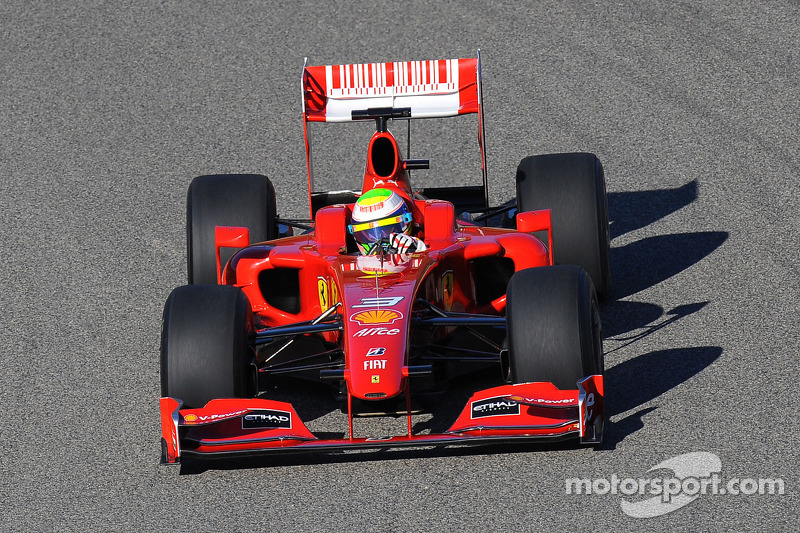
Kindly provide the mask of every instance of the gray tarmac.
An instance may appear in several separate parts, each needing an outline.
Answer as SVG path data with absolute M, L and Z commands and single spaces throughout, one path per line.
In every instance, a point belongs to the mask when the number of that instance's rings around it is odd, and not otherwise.
M 7 0 L 0 5 L 0 254 L 3 366 L 1 382 L 0 527 L 3 531 L 487 531 L 528 530 L 765 531 L 795 530 L 798 504 L 797 398 L 800 141 L 800 6 L 794 1 L 458 2 L 55 2 Z M 494 203 L 513 198 L 515 165 L 528 154 L 592 151 L 605 163 L 612 237 L 613 295 L 603 307 L 609 420 L 604 445 L 597 449 L 564 446 L 438 451 L 429 450 L 232 462 L 195 470 L 159 467 L 159 341 L 162 306 L 172 288 L 185 282 L 185 192 L 193 175 L 226 172 L 264 172 L 275 184 L 281 216 L 305 216 L 305 167 L 299 86 L 304 56 L 313 64 L 468 57 L 482 49 L 490 196 Z M 722 479 L 781 479 L 785 494 L 703 494 L 679 509 L 650 519 L 627 516 L 621 503 L 644 500 L 645 494 L 567 494 L 568 479 L 588 479 L 600 493 L 605 479 L 653 479 L 670 473 L 656 465 L 693 451 L 717 455 Z M 321 125 L 319 161 L 332 188 L 358 185 L 370 129 Z M 440 184 L 462 183 L 461 162 L 474 169 L 475 135 L 465 123 L 430 127 L 437 153 L 412 143 L 412 157 L 432 157 L 427 177 Z

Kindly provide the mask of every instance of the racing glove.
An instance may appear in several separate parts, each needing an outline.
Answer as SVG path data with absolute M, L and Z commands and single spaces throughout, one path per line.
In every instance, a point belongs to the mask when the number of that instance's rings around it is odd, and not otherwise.
M 402 233 L 392 233 L 389 237 L 389 248 L 397 251 L 394 253 L 406 254 L 416 252 L 420 252 L 426 250 L 427 248 L 425 244 L 421 239 Z

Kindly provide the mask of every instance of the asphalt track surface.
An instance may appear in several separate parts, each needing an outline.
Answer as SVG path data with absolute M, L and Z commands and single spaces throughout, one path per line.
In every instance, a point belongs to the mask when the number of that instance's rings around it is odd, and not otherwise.
M 54 2 L 5 0 L 0 6 L 0 187 L 2 348 L 0 529 L 7 531 L 113 530 L 258 531 L 756 530 L 796 530 L 798 478 L 797 352 L 800 148 L 800 6 L 792 1 L 456 2 Z M 162 305 L 172 288 L 185 282 L 185 190 L 194 175 L 223 172 L 265 172 L 275 183 L 281 215 L 303 217 L 306 209 L 299 80 L 304 55 L 311 64 L 467 57 L 482 49 L 491 198 L 498 203 L 513 197 L 515 166 L 525 155 L 569 151 L 594 151 L 606 165 L 612 238 L 613 296 L 603 307 L 609 415 L 605 443 L 597 449 L 568 446 L 410 451 L 230 462 L 195 469 L 159 468 L 159 340 Z M 721 458 L 721 478 L 781 478 L 784 495 L 703 495 L 680 509 L 654 518 L 633 518 L 622 512 L 622 502 L 642 500 L 645 495 L 566 494 L 566 479 L 620 480 L 672 474 L 652 467 L 689 452 L 708 452 Z M 337 145 L 320 159 L 335 165 L 334 184 L 357 184 L 369 130 L 331 125 L 354 143 Z M 444 184 L 463 150 L 476 151 L 472 130 L 466 148 L 449 132 L 461 123 L 437 134 L 441 159 L 417 146 L 412 156 L 433 158 L 430 175 Z

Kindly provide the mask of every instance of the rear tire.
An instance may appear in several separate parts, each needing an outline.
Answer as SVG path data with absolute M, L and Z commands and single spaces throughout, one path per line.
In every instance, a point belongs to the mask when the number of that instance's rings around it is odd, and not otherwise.
M 526 269 L 515 273 L 509 282 L 507 294 L 507 328 L 511 378 L 514 383 L 541 381 L 551 382 L 560 389 L 575 389 L 579 380 L 590 375 L 603 373 L 603 358 L 602 335 L 597 298 L 591 280 L 585 271 L 573 264 Z
M 217 284 L 215 236 L 215 225 L 248 227 L 252 243 L 270 240 L 278 237 L 278 229 L 276 221 L 276 204 L 274 188 L 267 176 L 252 174 L 232 174 L 199 176 L 192 181 L 187 194 L 187 263 L 189 284 Z M 221 254 L 221 263 L 223 267 L 232 254 L 232 250 L 222 249 Z
M 603 167 L 596 155 L 588 153 L 568 153 L 533 156 L 523 159 L 519 165 L 516 176 L 517 204 L 519 212 L 550 209 L 553 229 L 553 255 L 555 264 L 573 264 L 581 267 L 590 275 L 599 298 L 604 299 L 609 295 L 611 283 L 610 266 L 610 244 L 606 190 Z
M 161 381 L 162 395 L 182 400 L 187 408 L 203 407 L 209 400 L 217 398 L 249 398 L 257 394 L 254 351 L 252 345 L 254 322 L 250 302 L 240 289 L 231 286 L 199 285 L 188 285 L 174 289 L 165 303 L 162 327 L 161 352 Z

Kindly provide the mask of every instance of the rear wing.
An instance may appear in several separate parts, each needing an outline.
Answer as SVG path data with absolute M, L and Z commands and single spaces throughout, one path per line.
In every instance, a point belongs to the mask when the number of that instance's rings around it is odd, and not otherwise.
M 353 120 L 352 112 L 372 108 L 410 108 L 410 118 L 446 117 L 480 112 L 479 88 L 478 58 L 422 61 L 318 66 L 305 67 L 303 75 L 303 99 L 305 120 L 311 122 L 348 122 Z
M 313 189 L 311 155 L 308 131 L 308 122 L 350 122 L 356 120 L 367 110 L 397 110 L 396 116 L 408 119 L 449 117 L 473 113 L 478 115 L 478 142 L 480 147 L 484 194 L 487 206 L 488 201 L 481 79 L 480 50 L 475 58 L 317 66 L 304 65 L 301 84 L 305 141 L 310 201 Z

